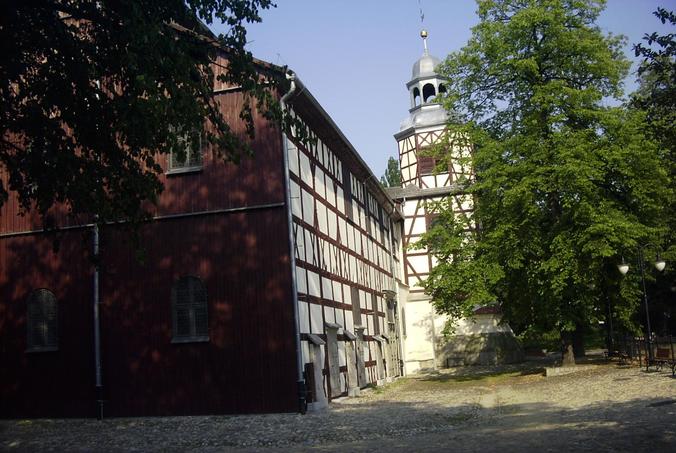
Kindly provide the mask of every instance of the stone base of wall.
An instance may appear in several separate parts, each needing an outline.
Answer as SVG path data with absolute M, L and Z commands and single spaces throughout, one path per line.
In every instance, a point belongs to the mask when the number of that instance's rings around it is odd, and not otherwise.
M 523 362 L 524 358 L 524 352 L 512 332 L 493 332 L 487 333 L 452 336 L 437 348 L 437 362 L 440 367 L 447 367 L 469 365 L 494 365 Z

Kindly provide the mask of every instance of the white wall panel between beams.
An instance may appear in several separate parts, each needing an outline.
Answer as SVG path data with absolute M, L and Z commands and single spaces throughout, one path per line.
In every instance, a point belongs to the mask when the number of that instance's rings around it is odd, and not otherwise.
M 335 310 L 333 307 L 327 306 L 323 306 L 324 312 L 324 318 L 325 322 L 331 323 L 335 323 Z
M 343 302 L 342 290 L 342 286 L 339 282 L 335 281 L 332 282 L 333 290 L 333 300 L 337 302 Z
M 310 225 L 314 225 L 314 213 L 315 209 L 314 204 L 314 199 L 310 193 L 303 189 L 301 190 L 302 196 L 302 205 L 303 215 L 302 217 L 304 221 Z
M 324 234 L 328 234 L 327 211 L 326 206 L 322 202 L 318 201 L 316 203 L 319 230 Z
M 348 247 L 347 229 L 347 225 L 345 219 L 341 217 L 339 217 L 338 223 L 339 227 L 340 243 L 344 246 Z
M 326 194 L 325 183 L 324 172 L 320 168 L 316 167 L 315 170 L 315 192 L 319 194 L 320 197 L 326 199 Z
M 343 327 L 345 327 L 344 310 L 342 309 L 337 309 L 335 310 L 336 316 L 336 323 Z
M 311 233 L 306 229 L 303 230 L 304 239 L 305 261 L 308 263 L 313 264 L 314 258 L 313 259 L 314 250 L 314 246 Z
M 321 277 L 322 289 L 322 297 L 325 299 L 333 300 L 333 288 L 331 280 L 328 279 L 324 277 Z
M 345 323 L 344 328 L 348 330 L 353 333 L 355 333 L 354 328 L 353 318 L 353 314 L 351 311 L 345 310 L 344 313 L 345 319 Z
M 299 294 L 307 294 L 307 282 L 306 269 L 296 266 L 297 289 Z
M 308 342 L 306 341 L 301 341 L 302 361 L 303 364 L 312 362 L 311 361 L 311 359 L 309 355 L 309 349 Z M 310 333 L 308 332 L 302 332 L 305 333 Z
M 418 255 L 416 256 L 408 256 L 408 260 L 411 266 L 412 266 L 416 273 L 429 273 L 428 264 L 428 255 Z
M 337 231 L 338 227 L 338 222 L 336 214 L 331 210 L 327 210 L 327 219 L 329 232 L 329 236 L 335 241 L 339 240 L 338 239 Z
M 301 193 L 301 190 L 298 184 L 294 181 L 290 181 L 290 190 L 292 210 L 293 215 L 299 218 L 302 218 Z
M 346 212 L 345 203 L 343 192 L 343 188 L 337 187 L 336 191 L 337 203 L 337 207 L 340 213 L 341 212 L 344 216 Z
M 305 153 L 303 150 L 299 150 L 301 180 L 312 187 L 313 187 L 313 179 L 312 174 L 309 157 Z
M 411 224 L 407 230 L 412 234 L 422 234 L 426 232 L 426 218 L 420 215 L 410 220 Z M 419 215 L 420 213 L 422 211 L 419 211 Z
M 326 198 L 328 202 L 331 206 L 336 206 L 336 194 L 335 185 L 332 179 L 327 175 L 326 178 Z
M 343 367 L 347 365 L 346 359 L 345 342 L 341 341 L 338 342 L 339 356 L 339 367 Z
M 299 317 L 300 333 L 311 333 L 311 329 L 309 315 L 309 304 L 305 301 L 299 301 Z
M 321 296 L 320 287 L 320 278 L 318 274 L 314 272 L 308 270 L 308 294 L 312 296 L 319 297 Z
M 298 150 L 294 144 L 287 138 L 285 138 L 287 142 L 289 162 L 289 168 L 290 172 L 298 176 L 299 176 L 299 161 Z
M 323 311 L 322 306 L 314 303 L 309 303 L 311 324 L 311 333 L 320 334 L 324 332 Z

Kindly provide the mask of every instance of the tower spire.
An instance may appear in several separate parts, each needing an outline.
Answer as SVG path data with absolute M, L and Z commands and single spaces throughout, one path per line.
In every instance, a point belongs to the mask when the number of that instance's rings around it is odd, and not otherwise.
M 423 29 L 422 29 L 420 33 L 420 35 L 423 40 L 424 51 L 423 55 L 425 56 L 429 55 L 428 51 L 427 40 L 428 34 L 427 30 Z

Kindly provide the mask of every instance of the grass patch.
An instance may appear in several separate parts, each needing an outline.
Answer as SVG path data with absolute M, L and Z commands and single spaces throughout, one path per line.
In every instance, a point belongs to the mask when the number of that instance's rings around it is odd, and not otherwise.
M 425 376 L 424 378 L 420 378 L 421 381 L 443 383 L 452 382 L 461 383 L 465 382 L 488 383 L 495 383 L 507 379 L 530 375 L 541 374 L 543 369 L 539 368 L 534 368 L 532 369 L 517 371 L 512 370 L 485 372 L 471 373 L 449 374 L 445 373 L 437 375 Z

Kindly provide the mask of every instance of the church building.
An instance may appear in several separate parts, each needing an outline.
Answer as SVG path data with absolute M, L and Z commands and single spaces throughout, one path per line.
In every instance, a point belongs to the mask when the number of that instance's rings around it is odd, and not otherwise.
M 425 54 L 415 63 L 409 88 L 411 112 L 396 135 L 404 187 L 385 190 L 349 141 L 294 72 L 257 60 L 261 73 L 289 79 L 290 89 L 276 94 L 282 105 L 302 123 L 312 140 L 300 140 L 295 129 L 289 135 L 254 111 L 256 135 L 252 142 L 253 156 L 236 164 L 220 161 L 217 150 L 206 144 L 196 153 L 188 146 L 185 160 L 169 155 L 164 159 L 161 180 L 165 187 L 151 213 L 153 220 L 140 228 L 141 250 L 131 243 L 124 228 L 111 224 L 100 228 L 55 210 L 60 247 L 54 249 L 54 236 L 47 234 L 35 213 L 19 216 L 16 195 L 12 193 L 0 212 L 0 410 L 0 417 L 124 416 L 288 412 L 323 409 L 333 399 L 358 395 L 366 386 L 383 384 L 407 373 L 464 362 L 465 349 L 451 347 L 440 333 L 446 318 L 436 315 L 420 285 L 435 261 L 427 252 L 409 249 L 434 218 L 426 202 L 450 196 L 458 212 L 471 212 L 473 199 L 463 191 L 472 171 L 454 158 L 441 173 L 424 149 L 442 138 L 449 118 L 435 97 L 444 92 L 445 80 L 435 72 L 439 60 L 428 54 L 425 43 Z M 245 137 L 245 127 L 238 115 L 245 98 L 240 87 L 214 82 L 214 95 L 234 132 Z M 462 321 L 459 333 L 470 337 L 480 325 L 482 334 L 509 330 L 497 323 L 497 314 L 478 312 L 478 322 Z M 215 73 L 228 65 L 224 52 L 215 61 Z M 461 157 L 471 149 L 453 149 Z M 481 362 L 491 353 L 481 349 Z

